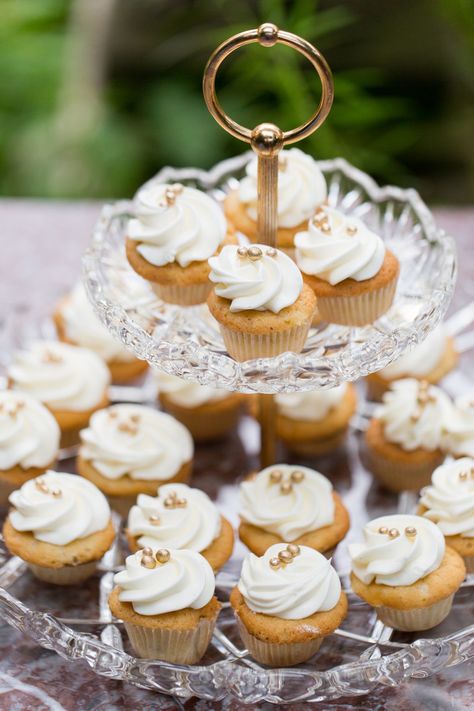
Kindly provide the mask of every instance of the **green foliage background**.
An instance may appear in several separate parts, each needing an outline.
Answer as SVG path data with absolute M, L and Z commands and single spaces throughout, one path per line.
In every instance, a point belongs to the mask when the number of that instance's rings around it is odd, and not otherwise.
M 343 2 L 304 0 L 61 0 L 2 0 L 0 30 L 0 194 L 57 197 L 102 197 L 127 195 L 164 164 L 208 166 L 245 148 L 221 130 L 207 112 L 201 94 L 202 69 L 214 46 L 231 34 L 269 20 L 312 41 L 322 50 L 335 72 L 336 101 L 330 116 L 323 128 L 300 146 L 320 158 L 342 155 L 381 181 L 416 186 L 430 201 L 468 203 L 474 196 L 474 5 L 472 0 L 355 0 Z M 287 129 L 311 115 L 318 97 L 318 81 L 312 69 L 293 51 L 282 46 L 267 50 L 252 45 L 226 63 L 219 89 L 220 100 L 232 116 L 249 127 L 268 119 Z

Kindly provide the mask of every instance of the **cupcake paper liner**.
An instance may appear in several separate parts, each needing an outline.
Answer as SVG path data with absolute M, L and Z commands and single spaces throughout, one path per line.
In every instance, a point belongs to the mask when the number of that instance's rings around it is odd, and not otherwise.
M 345 429 L 322 439 L 317 439 L 299 440 L 295 439 L 291 440 L 281 437 L 282 440 L 290 451 L 302 456 L 321 456 L 330 453 L 339 447 L 343 442 L 347 432 L 347 427 Z
M 238 629 L 243 643 L 253 658 L 260 663 L 268 666 L 277 667 L 282 667 L 293 666 L 308 660 L 319 650 L 324 639 L 324 637 L 313 638 L 304 642 L 284 643 L 275 643 L 262 641 L 248 631 L 239 618 L 237 618 Z
M 107 499 L 111 508 L 122 516 L 126 520 L 131 507 L 135 504 L 137 499 L 137 495 L 123 496 L 107 495 Z
M 148 628 L 125 621 L 124 624 L 132 646 L 137 655 L 142 658 L 155 659 L 160 659 L 167 662 L 181 664 L 195 664 L 203 657 L 212 637 L 216 619 L 202 618 L 194 629 L 186 630 L 155 628 Z
M 432 472 L 444 461 L 444 455 L 440 455 L 438 459 L 420 464 L 410 464 L 404 463 L 403 465 L 393 462 L 366 447 L 363 454 L 363 463 L 371 472 L 388 490 L 398 492 L 405 490 L 416 491 L 420 490 L 424 486 L 430 484 Z
M 465 556 L 463 558 L 466 568 L 467 575 L 468 574 L 474 574 L 474 556 Z
M 388 284 L 382 288 L 355 296 L 318 297 L 318 307 L 321 318 L 332 323 L 353 326 L 363 326 L 374 322 L 390 308 L 395 294 L 397 279 L 395 278 Z
M 7 481 L 0 479 L 0 506 L 5 507 L 9 507 L 9 496 L 14 490 L 19 488 L 22 484 L 16 485 L 11 483 Z
M 149 282 L 155 294 L 162 300 L 168 303 L 184 306 L 191 306 L 200 304 L 205 302 L 213 286 L 209 280 L 205 282 L 197 284 L 192 284 L 184 286 L 172 284 L 168 285 L 160 284 L 156 282 Z
M 70 585 L 74 585 L 84 581 L 93 575 L 97 567 L 97 560 L 75 566 L 65 566 L 61 568 L 49 568 L 31 563 L 27 563 L 29 568 L 35 577 L 44 582 L 53 584 L 66 586 Z
M 410 610 L 401 610 L 385 606 L 377 607 L 376 610 L 378 618 L 386 625 L 401 631 L 418 631 L 430 629 L 441 623 L 449 614 L 451 610 L 454 594 L 437 602 L 430 606 L 421 608 L 417 608 Z
M 230 355 L 237 361 L 242 361 L 260 358 L 272 357 L 288 351 L 295 352 L 300 352 L 304 346 L 310 325 L 309 321 L 302 325 L 283 331 L 264 334 L 249 334 L 232 330 L 227 328 L 221 324 L 220 328 L 226 348 Z

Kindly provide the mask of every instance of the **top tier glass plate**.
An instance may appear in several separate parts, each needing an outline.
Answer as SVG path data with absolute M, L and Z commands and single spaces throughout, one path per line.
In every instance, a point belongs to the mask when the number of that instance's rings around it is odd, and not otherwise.
M 227 354 L 216 323 L 205 305 L 187 308 L 166 304 L 144 289 L 145 283 L 131 270 L 125 257 L 124 238 L 127 221 L 133 210 L 133 202 L 125 201 L 105 206 L 94 232 L 92 243 L 84 258 L 84 275 L 87 291 L 100 318 L 137 356 L 170 373 L 198 382 L 237 391 L 271 393 L 334 387 L 344 381 L 352 381 L 384 367 L 425 338 L 445 315 L 455 283 L 456 261 L 453 239 L 437 227 L 430 211 L 414 190 L 378 186 L 371 178 L 342 159 L 318 162 L 327 180 L 329 203 L 351 215 L 356 215 L 383 238 L 387 246 L 400 260 L 401 270 L 395 300 L 390 310 L 372 325 L 357 329 L 323 322 L 311 330 L 302 354 L 286 353 L 270 359 L 260 359 L 238 363 Z M 149 182 L 179 182 L 203 189 L 219 200 L 236 185 L 252 155 L 248 152 L 218 164 L 208 172 L 192 168 L 164 168 Z

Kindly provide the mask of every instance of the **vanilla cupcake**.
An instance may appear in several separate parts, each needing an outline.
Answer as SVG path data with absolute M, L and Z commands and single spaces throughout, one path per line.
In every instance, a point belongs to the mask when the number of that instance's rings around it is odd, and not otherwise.
M 421 493 L 418 513 L 436 523 L 445 537 L 446 544 L 463 557 L 468 573 L 474 573 L 474 459 L 465 457 L 438 467 L 433 473 L 431 485 L 424 488 Z
M 202 658 L 211 640 L 220 605 L 214 594 L 215 578 L 211 567 L 205 558 L 195 551 L 159 549 L 155 554 L 148 548 L 127 557 L 124 570 L 116 574 L 114 578 L 116 585 L 109 598 L 109 606 L 114 616 L 122 620 L 133 648 L 139 657 L 156 659 L 179 664 L 195 664 Z
M 10 552 L 25 561 L 33 574 L 42 581 L 60 585 L 71 585 L 82 582 L 93 574 L 99 561 L 112 544 L 115 534 L 108 503 L 102 493 L 93 484 L 75 475 L 48 471 L 44 475 L 28 481 L 10 495 L 11 510 L 4 524 L 3 533 L 5 544 Z
M 94 483 L 108 498 L 113 508 L 126 516 L 139 493 L 154 495 L 161 484 L 173 482 L 186 482 L 191 474 L 193 454 L 193 443 L 191 435 L 185 427 L 171 416 L 141 405 L 117 404 L 93 414 L 88 427 L 80 432 L 81 442 L 77 464 L 79 473 Z
M 208 258 L 217 253 L 225 241 L 234 239 L 228 231 L 226 220 L 219 204 L 204 192 L 177 184 L 173 185 L 149 183 L 139 190 L 135 199 L 135 216 L 128 222 L 126 248 L 127 258 L 133 269 L 150 283 L 156 295 L 164 301 L 185 306 L 203 303 L 210 291 Z
M 359 218 L 348 217 L 334 208 L 320 207 L 306 229 L 295 236 L 296 261 L 302 272 L 306 282 L 313 289 L 317 299 L 318 314 L 321 320 L 351 326 L 362 326 L 372 323 L 389 309 L 394 298 L 399 271 L 399 263 L 396 257 L 386 249 L 383 240 L 366 226 Z
M 145 372 L 148 366 L 146 362 L 138 359 L 129 351 L 111 333 L 96 315 L 88 298 L 82 283 L 77 283 L 73 290 L 58 303 L 53 316 L 59 339 L 64 342 L 92 350 L 103 360 L 107 363 L 113 381 L 117 383 L 129 382 Z
M 318 651 L 325 637 L 333 632 L 347 615 L 347 599 L 341 588 L 340 580 L 329 560 L 311 548 L 289 544 L 286 548 L 277 543 L 271 546 L 261 558 L 251 554 L 244 560 L 240 580 L 230 595 L 230 602 L 235 613 L 241 638 L 249 652 L 258 662 L 270 666 L 292 666 L 308 660 Z
M 326 181 L 315 160 L 297 148 L 281 151 L 279 158 L 278 183 L 278 198 L 277 202 L 278 218 L 277 247 L 292 257 L 294 256 L 294 237 L 296 233 L 306 228 L 307 221 L 321 204 L 326 200 L 327 194 Z M 258 242 L 257 210 L 258 194 L 258 161 L 255 156 L 246 167 L 246 175 L 240 182 L 238 189 L 227 195 L 224 204 L 224 209 L 227 217 L 237 230 L 244 234 L 253 242 Z
M 443 462 L 444 456 L 442 445 L 446 424 L 452 410 L 452 405 L 448 396 L 438 388 L 423 381 L 412 379 L 407 379 L 394 382 L 383 397 L 383 404 L 377 408 L 364 437 L 365 450 L 364 455 L 365 463 L 374 476 L 387 488 L 393 491 L 416 490 L 429 483 L 433 470 Z
M 241 394 L 192 382 L 155 369 L 154 373 L 158 388 L 158 395 L 159 401 L 163 408 L 188 428 L 196 441 L 208 441 L 222 438 L 234 430 L 242 413 L 244 399 Z
M 366 525 L 363 532 L 364 542 L 350 545 L 349 552 L 352 562 L 351 584 L 353 591 L 375 609 L 379 618 L 384 624 L 401 631 L 418 631 L 432 628 L 442 622 L 450 612 L 454 595 L 462 583 L 466 572 L 464 562 L 458 553 L 445 545 L 443 534 L 435 524 L 423 517 L 411 515 L 389 515 L 375 519 Z
M 130 548 L 134 552 L 142 548 L 150 548 L 154 551 L 161 548 L 182 549 L 197 551 L 205 557 L 216 572 L 231 556 L 234 539 L 232 525 L 219 512 L 217 508 L 205 492 L 184 484 L 175 484 L 164 484 L 159 488 L 157 497 L 142 494 L 138 494 L 137 503 L 130 509 L 126 533 Z
M 208 298 L 208 305 L 211 313 L 219 323 L 225 345 L 230 355 L 237 360 L 242 361 L 262 357 L 271 357 L 287 351 L 300 352 L 304 346 L 316 304 L 314 293 L 303 282 L 301 274 L 294 262 L 284 252 L 262 245 L 248 247 L 225 246 L 219 255 L 208 260 L 211 268 L 210 279 L 216 285 Z
M 355 412 L 357 403 L 356 390 L 352 384 L 345 383 L 330 389 L 277 394 L 275 398 L 277 409 L 277 417 L 276 421 L 277 435 L 285 444 L 289 450 L 301 456 L 316 456 L 329 453 L 336 449 L 344 440 L 351 418 Z
M 91 350 L 53 341 L 35 341 L 27 349 L 15 352 L 12 362 L 7 371 L 10 388 L 38 399 L 49 409 L 57 421 L 61 431 L 61 446 L 66 447 L 77 444 L 79 436 L 79 431 L 86 426 L 92 413 L 108 405 L 108 389 L 110 382 L 110 373 L 104 361 Z
M 285 464 L 279 464 L 264 469 L 240 484 L 240 518 L 239 537 L 254 554 L 261 555 L 271 546 L 280 543 L 293 543 L 308 546 L 330 557 L 338 543 L 343 539 L 350 526 L 349 515 L 339 496 L 333 489 L 331 482 L 320 473 L 307 467 L 297 467 Z
M 455 457 L 470 457 L 474 458 L 474 393 L 460 396 L 455 399 L 453 408 L 449 418 L 446 424 L 446 430 L 443 442 L 445 449 Z
M 393 381 L 405 378 L 415 378 L 421 380 L 425 380 L 431 384 L 436 384 L 455 368 L 458 360 L 458 356 L 453 339 L 448 335 L 444 326 L 440 325 L 436 328 L 419 344 L 412 350 L 405 353 L 393 363 L 377 372 L 369 374 L 366 378 L 368 398 L 378 401 Z
M 0 505 L 7 506 L 9 494 L 30 479 L 34 478 L 55 465 L 59 449 L 60 429 L 54 417 L 41 402 L 27 395 L 8 390 L 0 391 Z

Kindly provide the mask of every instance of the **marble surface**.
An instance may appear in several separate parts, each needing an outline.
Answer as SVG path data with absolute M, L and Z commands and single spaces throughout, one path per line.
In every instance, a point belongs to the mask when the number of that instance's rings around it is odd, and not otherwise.
M 88 242 L 99 207 L 96 203 L 67 203 L 0 200 L 0 213 L 2 226 L 0 272 L 0 319 L 8 318 L 11 323 L 18 323 L 31 314 L 32 304 L 36 315 L 41 316 L 48 312 L 62 293 L 73 284 L 80 271 L 80 256 Z M 233 699 L 219 703 L 191 700 L 183 704 L 164 696 L 96 676 L 85 665 L 66 662 L 53 653 L 40 648 L 5 624 L 0 624 L 0 710 L 52 709 L 59 711 L 123 710 L 127 711 L 182 708 L 189 710 L 225 709 L 231 711 L 246 708 Z M 341 699 L 332 703 L 288 706 L 293 711 L 306 708 L 334 709 L 360 709 L 366 711 L 413 711 L 420 709 L 436 711 L 466 711 L 474 709 L 474 681 L 471 677 L 474 667 L 472 663 L 449 669 L 427 680 L 418 680 L 397 688 L 382 687 L 373 694 L 356 699 Z M 474 210 L 436 210 L 439 224 L 456 237 L 460 256 L 460 276 L 453 309 L 474 298 Z M 221 461 L 223 467 L 220 477 L 230 479 L 243 473 L 250 464 L 237 438 L 233 438 L 226 461 L 215 457 L 215 452 L 200 450 L 198 454 L 198 475 L 200 485 L 215 494 L 216 482 L 209 465 L 213 461 Z M 339 486 L 343 486 L 348 476 L 347 462 L 344 457 L 337 471 Z M 464 356 L 462 363 L 463 374 L 468 375 L 472 360 Z M 276 708 L 269 704 L 258 704 L 259 709 Z

